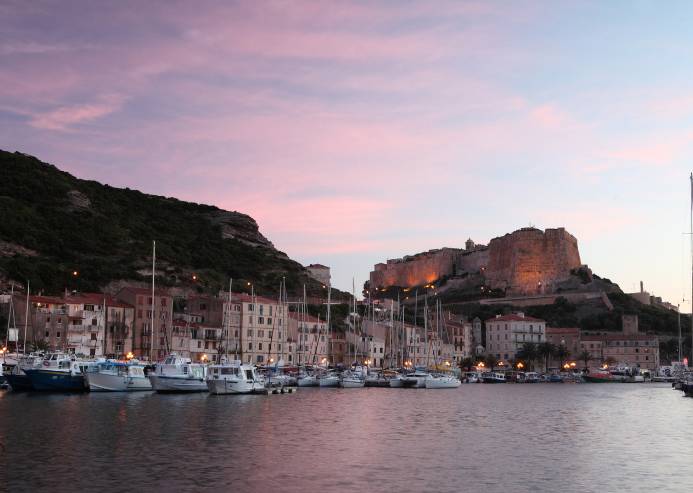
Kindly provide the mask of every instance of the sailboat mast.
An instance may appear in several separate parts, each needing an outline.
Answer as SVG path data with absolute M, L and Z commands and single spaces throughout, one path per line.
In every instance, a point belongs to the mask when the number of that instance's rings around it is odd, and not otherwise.
M 155 273 L 156 251 L 156 243 L 154 239 L 153 242 L 152 269 L 152 280 L 151 285 L 152 291 L 151 314 L 151 324 L 150 331 L 151 335 L 149 357 L 150 362 L 153 361 L 154 332 L 154 321 L 155 299 Z
M 12 319 L 13 305 L 13 301 L 14 283 L 11 283 L 11 287 L 10 302 L 8 311 L 7 326 L 6 338 L 4 347 L 8 347 L 9 341 L 10 320 Z M 14 341 L 16 342 L 16 349 L 18 346 L 18 341 Z M 15 352 L 18 352 L 17 348 Z
M 691 301 L 692 305 L 691 316 L 691 337 L 692 335 L 691 344 L 691 364 L 693 364 L 693 172 L 690 176 L 691 192 L 690 224 L 691 258 L 692 262 L 691 267 Z
M 331 328 L 330 322 L 331 320 L 330 316 L 331 302 L 331 283 L 328 283 L 327 311 L 327 315 L 326 320 L 328 337 L 329 351 L 329 360 L 333 360 L 333 346 Z M 334 360 L 333 363 L 334 365 Z
M 229 351 L 230 333 L 231 324 L 232 306 L 232 278 L 230 278 L 229 285 L 228 305 L 227 312 L 226 331 L 226 335 L 225 354 L 228 360 Z
M 26 354 L 26 343 L 28 323 L 29 309 L 30 286 L 30 282 L 28 279 L 27 284 L 26 302 L 25 317 L 24 332 L 23 349 L 23 353 Z

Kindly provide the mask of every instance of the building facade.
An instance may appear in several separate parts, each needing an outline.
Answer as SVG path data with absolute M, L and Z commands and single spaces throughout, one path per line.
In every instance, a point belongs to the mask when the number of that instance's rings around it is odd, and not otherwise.
M 498 315 L 494 318 L 486 320 L 486 352 L 505 362 L 513 361 L 525 343 L 530 342 L 538 344 L 546 341 L 545 334 L 545 321 L 525 315 L 521 312 L 508 315 Z

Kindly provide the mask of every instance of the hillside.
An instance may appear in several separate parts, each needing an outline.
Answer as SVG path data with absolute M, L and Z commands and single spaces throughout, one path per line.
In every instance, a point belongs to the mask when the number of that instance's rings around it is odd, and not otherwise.
M 212 206 L 185 202 L 172 198 L 144 194 L 135 190 L 116 188 L 93 181 L 81 180 L 31 156 L 0 151 L 0 276 L 21 282 L 30 279 L 33 291 L 42 290 L 46 293 L 60 293 L 66 288 L 97 292 L 113 281 L 124 280 L 147 281 L 151 273 L 151 240 L 157 241 L 157 282 L 163 285 L 195 288 L 199 291 L 214 291 L 227 285 L 229 276 L 234 279 L 234 291 L 253 283 L 257 293 L 276 293 L 284 276 L 289 293 L 301 294 L 305 282 L 309 294 L 319 294 L 323 287 L 310 278 L 303 267 L 275 248 L 260 232 L 254 219 L 242 213 L 225 211 Z

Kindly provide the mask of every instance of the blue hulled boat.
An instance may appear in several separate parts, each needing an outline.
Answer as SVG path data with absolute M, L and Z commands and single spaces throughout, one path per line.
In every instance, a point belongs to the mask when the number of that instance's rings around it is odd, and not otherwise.
M 95 362 L 78 361 L 72 356 L 61 353 L 53 353 L 47 355 L 44 359 L 41 367 L 26 369 L 25 372 L 30 379 L 34 390 L 41 391 L 82 392 L 89 389 L 85 379 L 85 374 L 88 368 L 95 365 Z

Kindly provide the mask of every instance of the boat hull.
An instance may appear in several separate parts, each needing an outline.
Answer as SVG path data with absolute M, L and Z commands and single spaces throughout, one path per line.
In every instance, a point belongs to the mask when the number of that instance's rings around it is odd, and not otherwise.
M 320 378 L 319 382 L 319 386 L 322 387 L 338 387 L 340 382 L 339 377 L 335 376 L 330 376 L 332 377 L 328 377 Z
M 440 379 L 436 378 L 426 379 L 425 385 L 427 389 L 448 389 L 457 388 L 461 386 L 461 381 L 457 379 L 453 378 L 442 378 Z
M 150 380 L 146 377 L 133 377 L 118 375 L 112 375 L 100 373 L 89 373 L 86 378 L 91 392 L 116 392 L 139 391 L 149 391 L 153 390 Z
M 389 380 L 389 387 L 392 388 L 401 388 L 403 387 L 402 383 L 402 379 L 399 377 L 395 377 Z
M 208 388 L 204 379 L 198 378 L 172 377 L 170 376 L 150 375 L 149 379 L 153 389 L 157 392 L 162 393 L 173 393 L 196 392 L 207 392 Z
M 405 377 L 401 379 L 402 387 L 407 388 L 426 388 L 426 379 L 422 378 Z
M 26 374 L 21 375 L 17 374 L 6 374 L 5 377 L 12 390 L 16 392 L 21 391 L 29 391 L 34 390 L 31 380 Z
M 343 379 L 339 385 L 343 388 L 363 388 L 365 385 L 365 381 L 362 379 Z
M 31 369 L 26 372 L 31 381 L 32 386 L 34 390 L 39 391 L 72 392 L 83 392 L 89 390 L 83 375 L 74 375 L 69 372 L 64 372 L 52 370 L 36 369 Z
M 597 376 L 583 375 L 583 380 L 584 378 L 585 382 L 592 383 L 616 383 L 619 381 L 609 376 Z
M 258 393 L 263 392 L 265 388 L 263 384 L 259 382 L 245 381 L 234 381 L 222 379 L 214 379 L 212 380 L 207 380 L 207 387 L 210 393 L 217 395 L 240 394 L 245 394 Z
M 316 378 L 312 376 L 306 376 L 308 377 L 303 377 L 298 379 L 297 382 L 297 386 L 300 387 L 312 387 L 319 386 L 319 380 Z

